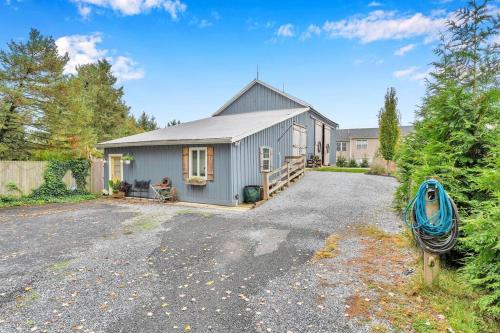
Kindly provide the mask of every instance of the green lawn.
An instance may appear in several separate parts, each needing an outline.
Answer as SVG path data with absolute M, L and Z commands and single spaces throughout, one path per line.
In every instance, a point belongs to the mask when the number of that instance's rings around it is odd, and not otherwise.
M 327 166 L 323 166 L 325 167 L 313 168 L 307 169 L 310 170 L 316 171 L 333 172 L 339 172 L 358 173 L 365 173 L 370 169 L 366 168 L 353 168 L 343 167 Z

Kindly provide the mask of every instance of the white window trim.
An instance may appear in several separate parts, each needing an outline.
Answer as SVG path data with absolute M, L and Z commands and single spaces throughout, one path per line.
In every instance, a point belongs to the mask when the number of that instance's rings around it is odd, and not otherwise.
M 366 139 L 356 139 L 356 149 L 359 150 L 364 150 L 368 148 L 368 140 Z M 363 145 L 358 144 L 360 141 L 365 143 L 367 144 L 361 144 Z
M 340 144 L 340 150 L 336 150 L 339 152 L 346 152 L 347 150 L 347 142 L 340 141 L 336 143 L 339 144 Z M 338 146 L 337 147 L 338 149 Z M 345 149 L 342 149 L 343 148 Z
M 207 152 L 207 147 L 190 147 L 189 150 L 189 156 L 188 160 L 189 166 L 189 178 L 194 177 L 200 177 L 204 179 L 207 179 L 208 164 L 207 163 L 208 159 Z M 192 151 L 203 151 L 205 152 L 205 176 L 201 176 L 195 175 L 192 174 L 192 160 L 191 162 L 192 156 Z M 198 175 L 200 171 L 200 163 L 199 152 L 198 153 L 198 160 L 197 158 L 198 166 Z
M 272 171 L 272 148 L 268 146 L 261 146 L 261 154 L 260 158 L 261 172 L 268 172 Z M 268 149 L 269 151 L 269 157 L 265 158 L 264 157 L 264 149 Z M 264 166 L 264 160 L 266 160 L 269 162 L 268 165 L 268 169 L 265 169 Z
M 123 181 L 123 175 L 124 177 L 123 170 L 123 154 L 108 154 L 108 180 L 112 180 L 112 174 L 111 176 L 112 166 L 112 157 L 120 157 L 120 163 L 121 177 L 120 181 Z M 112 190 L 110 186 L 109 187 L 109 191 L 111 191 Z

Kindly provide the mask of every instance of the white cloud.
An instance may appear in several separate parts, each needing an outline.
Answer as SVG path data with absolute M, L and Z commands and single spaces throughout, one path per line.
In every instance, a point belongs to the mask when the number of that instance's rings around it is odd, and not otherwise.
M 82 18 L 87 19 L 90 15 L 92 11 L 91 7 L 85 5 L 79 4 L 78 5 L 78 11 L 80 15 Z
M 427 40 L 435 39 L 440 31 L 444 26 L 446 21 L 446 17 L 434 17 L 426 16 L 421 13 L 417 13 L 411 16 L 406 16 L 396 17 L 396 11 L 390 11 L 376 10 L 364 17 L 356 16 L 346 19 L 338 21 L 326 21 L 323 26 L 323 30 L 331 37 L 341 37 L 351 39 L 358 39 L 363 43 L 367 43 L 382 40 L 396 40 L 419 36 L 425 36 Z
M 376 1 L 373 1 L 369 3 L 368 6 L 369 7 L 378 7 L 383 5 L 381 3 Z
M 303 41 L 308 39 L 310 38 L 314 35 L 319 36 L 321 33 L 321 29 L 319 26 L 312 24 L 310 24 L 305 32 L 302 33 L 299 39 Z
M 262 22 L 256 19 L 252 18 L 248 18 L 246 22 L 248 30 L 250 31 L 257 30 L 267 30 L 272 28 L 275 26 L 275 22 L 271 21 Z
M 128 57 L 123 56 L 119 56 L 113 61 L 112 68 L 113 74 L 121 81 L 140 79 L 144 77 L 144 71 L 136 67 L 137 63 Z
M 136 15 L 144 13 L 154 9 L 161 9 L 167 12 L 173 20 L 177 20 L 179 15 L 187 10 L 187 5 L 179 0 L 71 0 L 76 3 L 77 3 L 80 14 L 82 14 L 80 8 L 86 7 L 90 10 L 85 10 L 84 14 L 88 11 L 87 17 L 90 12 L 91 6 L 105 8 L 109 8 L 124 15 Z
M 101 59 L 106 59 L 112 64 L 112 71 L 119 81 L 123 81 L 144 78 L 144 71 L 137 67 L 137 63 L 128 57 L 122 56 L 113 57 L 108 55 L 110 50 L 104 49 L 99 49 L 98 44 L 102 42 L 102 36 L 99 32 L 91 35 L 72 35 L 60 37 L 55 41 L 58 48 L 58 52 L 62 55 L 67 53 L 69 57 L 69 61 L 65 67 L 64 72 L 68 74 L 77 74 L 76 67 L 82 65 L 96 62 Z
M 400 70 L 394 71 L 393 74 L 394 77 L 402 79 L 403 78 L 407 78 L 413 81 L 422 81 L 428 78 L 429 74 L 431 71 L 431 69 L 421 70 L 419 72 L 419 67 L 415 66 L 413 66 L 408 68 Z
M 398 78 L 402 78 L 407 77 L 412 75 L 417 71 L 418 67 L 414 66 L 404 69 L 400 70 L 398 70 L 393 73 L 394 77 Z
M 293 37 L 294 35 L 294 27 L 292 24 L 288 23 L 287 24 L 281 25 L 278 29 L 276 33 L 277 36 L 282 37 Z
M 398 49 L 393 53 L 398 56 L 402 56 L 407 53 L 413 50 L 417 46 L 414 44 L 408 44 Z

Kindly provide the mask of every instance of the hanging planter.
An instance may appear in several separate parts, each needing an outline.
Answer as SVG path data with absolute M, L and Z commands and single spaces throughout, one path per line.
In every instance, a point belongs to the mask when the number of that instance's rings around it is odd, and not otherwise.
M 122 158 L 122 159 L 126 165 L 130 165 L 134 159 L 134 157 L 133 156 L 129 154 L 125 154 Z

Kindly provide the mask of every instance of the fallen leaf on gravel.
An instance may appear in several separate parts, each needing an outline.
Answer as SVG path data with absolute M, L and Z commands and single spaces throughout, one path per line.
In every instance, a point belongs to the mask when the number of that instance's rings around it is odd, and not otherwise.
M 206 284 L 206 285 L 210 285 L 209 286 L 213 284 L 215 281 L 211 280 L 212 281 L 208 281 Z
M 190 332 L 191 330 L 191 326 L 189 325 L 185 325 L 184 328 L 184 332 Z
M 106 310 L 108 307 L 108 305 L 106 301 L 105 303 L 101 304 L 100 307 L 102 310 Z
M 168 303 L 163 303 L 162 302 L 161 307 L 165 307 L 168 306 Z

